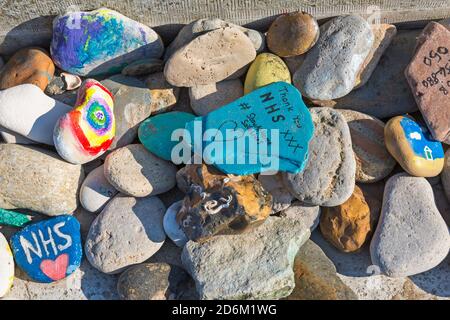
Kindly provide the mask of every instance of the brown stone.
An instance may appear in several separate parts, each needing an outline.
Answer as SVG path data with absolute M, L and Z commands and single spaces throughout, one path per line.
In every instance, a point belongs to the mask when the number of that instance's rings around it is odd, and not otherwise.
M 43 49 L 37 48 L 25 48 L 14 54 L 2 70 L 0 74 L 0 90 L 6 89 L 12 87 L 23 84 L 34 84 L 44 91 L 55 72 L 55 67 L 52 60 Z
M 338 110 L 344 117 L 350 129 L 353 150 L 355 155 L 356 163 L 356 182 L 370 183 L 378 181 L 386 177 L 392 171 L 396 164 L 395 160 L 389 153 L 385 146 L 384 135 L 384 123 L 380 120 L 374 117 L 355 111 L 354 110 Z
M 171 85 L 166 81 L 163 73 L 161 72 L 149 75 L 145 81 L 146 86 L 150 89 L 151 101 L 151 114 L 154 115 L 159 113 L 171 111 L 177 102 L 180 92 L 180 88 L 175 87 Z
M 360 188 L 355 185 L 355 189 L 351 197 L 344 203 L 335 207 L 324 207 L 322 210 L 321 220 L 319 225 L 323 236 L 338 249 L 345 252 L 353 252 L 359 249 L 364 244 L 371 229 L 370 220 L 371 213 L 368 205 Z
M 271 24 L 266 36 L 269 50 L 281 57 L 287 57 L 300 55 L 308 51 L 317 41 L 320 33 L 318 23 L 310 14 L 303 12 L 294 12 L 281 15 Z
M 405 71 L 405 75 L 415 98 L 416 102 L 431 133 L 436 140 L 450 144 L 450 36 L 450 31 L 442 25 L 436 22 L 432 22 L 427 25 L 418 39 L 415 55 Z
M 217 234 L 242 232 L 251 225 L 255 226 L 264 221 L 270 214 L 272 210 L 272 196 L 267 192 L 253 175 L 241 176 L 227 175 L 210 166 L 193 164 L 187 166 L 177 172 L 177 182 L 179 189 L 187 193 L 183 205 L 178 214 L 177 218 L 187 237 L 192 240 L 200 241 Z

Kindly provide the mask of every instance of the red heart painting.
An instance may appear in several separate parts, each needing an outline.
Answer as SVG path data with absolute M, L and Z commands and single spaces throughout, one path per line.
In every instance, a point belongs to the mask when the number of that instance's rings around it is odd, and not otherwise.
M 55 259 L 57 260 L 43 260 L 40 265 L 40 268 L 43 273 L 51 279 L 55 281 L 65 278 L 68 264 L 69 258 L 67 254 L 62 254 Z

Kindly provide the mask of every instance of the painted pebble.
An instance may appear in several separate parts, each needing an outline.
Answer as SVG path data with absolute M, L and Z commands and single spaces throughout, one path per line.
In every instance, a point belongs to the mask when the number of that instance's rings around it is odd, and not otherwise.
M 104 166 L 104 172 L 107 179 L 112 186 L 121 192 L 136 197 L 146 197 L 152 195 L 157 195 L 168 191 L 174 187 L 176 183 L 175 177 L 176 175 L 176 169 L 175 165 L 168 161 L 159 158 L 145 149 L 144 145 L 138 144 L 132 144 L 112 151 L 106 158 Z
M 311 108 L 310 110 L 315 129 L 313 137 L 309 146 L 309 158 L 305 168 L 302 172 L 296 173 L 283 173 L 283 180 L 285 185 L 296 198 L 306 204 L 312 205 L 329 206 L 336 206 L 341 204 L 347 200 L 351 195 L 354 189 L 355 181 L 356 163 L 352 146 L 350 131 L 344 117 L 337 111 L 330 108 Z
M 406 116 L 398 116 L 389 120 L 385 127 L 384 134 L 387 149 L 405 171 L 414 176 L 429 177 L 433 177 L 437 175 L 442 171 L 444 164 L 444 154 L 442 144 L 438 141 L 433 140 L 426 128 L 422 127 L 412 119 Z
M 164 73 L 167 81 L 171 84 L 178 87 L 190 87 L 196 85 L 204 85 L 219 82 L 225 79 L 255 59 L 256 53 L 252 43 L 246 35 L 238 27 L 226 27 L 211 31 L 196 38 L 175 52 L 168 60 L 165 66 Z
M 23 84 L 32 84 L 37 86 L 43 91 L 45 90 L 49 82 L 51 81 L 55 71 L 55 67 L 52 60 L 44 50 L 39 48 L 25 48 L 15 53 L 8 61 L 0 73 L 0 90 L 9 88 Z
M 448 107 L 450 103 L 450 80 L 448 80 L 450 53 L 450 31 L 441 24 L 434 22 L 430 22 L 425 28 L 418 39 L 415 55 L 405 71 L 405 75 L 413 93 L 414 97 L 426 123 L 434 139 L 450 144 L 450 108 Z
M 291 83 L 291 78 L 289 70 L 287 66 L 282 59 L 275 55 L 270 53 L 260 53 L 256 58 L 250 66 L 245 79 L 244 90 L 244 94 L 247 94 L 259 88 L 272 83 L 280 81 Z
M 133 61 L 145 58 L 158 58 L 162 56 L 164 47 L 159 35 L 150 28 L 115 11 L 103 8 L 89 12 L 72 12 L 56 17 L 53 22 L 53 37 L 51 43 L 51 53 L 54 63 L 63 70 L 77 75 L 86 76 L 103 75 L 120 73 L 123 68 Z
M 42 221 L 31 225 L 30 225 L 13 235 L 10 241 L 16 262 L 20 267 L 30 278 L 38 282 L 48 283 L 57 281 L 65 278 L 73 273 L 80 266 L 82 258 L 82 249 L 80 231 L 80 225 L 76 218 L 66 215 Z
M 13 283 L 14 277 L 14 262 L 12 252 L 6 239 L 2 233 L 0 233 L 0 299 L 7 294 Z
M 54 141 L 55 147 L 61 157 L 70 163 L 81 164 L 91 161 L 103 154 L 110 147 L 115 135 L 115 122 L 113 96 L 106 88 L 97 81 L 92 79 L 89 79 L 84 81 L 78 92 L 76 105 L 74 109 L 60 118 L 56 124 L 54 130 Z
M 386 148 L 384 138 L 384 130 L 385 124 L 377 118 L 356 111 L 343 109 L 339 111 L 344 117 L 349 127 L 352 142 L 352 146 L 356 160 L 356 181 L 364 183 L 372 183 L 385 178 L 394 168 L 396 164 L 395 160 L 390 154 Z
M 101 211 L 101 210 L 111 198 L 115 196 L 118 192 L 108 181 L 105 177 L 104 172 L 104 167 L 105 166 L 101 165 L 89 173 L 83 182 L 80 189 L 80 203 L 87 211 L 95 213 Z
M 60 117 L 71 110 L 70 106 L 53 99 L 45 95 L 37 86 L 30 84 L 24 84 L 0 91 L 0 125 L 33 141 L 50 145 L 54 145 L 53 136 L 53 128 Z
M 186 128 L 194 139 L 193 147 L 195 154 L 203 154 L 204 161 L 215 166 L 220 170 L 228 174 L 246 175 L 261 172 L 277 170 L 296 173 L 303 170 L 307 159 L 309 142 L 313 135 L 314 130 L 310 113 L 303 101 L 299 92 L 290 84 L 283 82 L 277 82 L 258 89 L 247 95 L 202 117 L 195 118 L 194 121 L 187 123 Z M 213 141 L 202 141 L 196 138 L 199 130 L 215 133 Z M 235 133 L 234 137 L 227 137 L 231 132 Z M 230 140 L 234 141 L 230 147 Z
M 320 36 L 316 44 L 307 54 L 305 61 L 296 72 L 293 77 L 294 84 L 301 92 L 305 96 L 311 99 L 324 100 L 334 99 L 342 97 L 349 93 L 354 87 L 357 75 L 373 44 L 374 37 L 369 24 L 362 17 L 355 15 L 335 17 L 320 27 Z
M 177 215 L 183 204 L 182 200 L 174 203 L 168 208 L 164 216 L 163 224 L 165 232 L 170 239 L 179 247 L 183 247 L 188 240 L 178 220 L 177 219 Z
M 314 46 L 319 37 L 319 27 L 317 21 L 310 14 L 303 12 L 294 12 L 281 15 L 272 23 L 267 33 L 267 45 L 271 51 L 281 57 L 288 57 L 300 55 L 305 53 Z
M 165 113 L 151 117 L 143 122 L 139 127 L 138 133 L 139 139 L 145 148 L 160 158 L 170 161 L 179 155 L 174 154 L 172 157 L 172 151 L 175 145 L 179 143 L 178 139 L 172 138 L 173 132 L 180 129 L 184 130 L 186 123 L 194 119 L 196 117 L 189 113 L 174 111 L 172 112 Z

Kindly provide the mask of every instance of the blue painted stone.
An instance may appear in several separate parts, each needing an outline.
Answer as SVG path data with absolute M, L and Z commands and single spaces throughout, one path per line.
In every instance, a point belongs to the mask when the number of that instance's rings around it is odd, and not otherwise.
M 203 117 L 198 117 L 185 125 L 192 139 L 185 137 L 189 142 L 195 154 L 202 154 L 205 163 L 213 165 L 223 172 L 230 174 L 245 175 L 268 171 L 282 171 L 297 173 L 303 170 L 307 161 L 309 142 L 313 135 L 314 127 L 310 113 L 303 101 L 300 92 L 293 86 L 284 82 L 275 82 L 252 92 L 214 111 Z M 227 136 L 227 129 L 236 130 L 236 137 Z
M 103 8 L 89 12 L 72 12 L 56 17 L 53 22 L 53 35 L 51 45 L 51 53 L 54 63 L 64 71 L 83 76 L 105 75 L 118 73 L 131 62 L 142 59 L 159 58 L 163 54 L 164 48 L 162 41 L 157 33 L 147 26 L 131 19 L 113 10 Z
M 80 233 L 80 225 L 76 218 L 68 215 L 64 215 L 42 221 L 28 226 L 13 235 L 10 241 L 14 257 L 16 262 L 20 267 L 29 277 L 38 282 L 49 283 L 63 279 L 73 273 L 80 265 L 82 258 L 82 247 Z
M 195 117 L 193 114 L 175 111 L 173 112 L 169 112 L 153 116 L 141 123 L 138 130 L 138 135 L 139 139 L 146 149 L 161 158 L 167 160 L 171 161 L 171 154 L 173 147 L 179 143 L 179 140 L 172 141 L 171 136 L 175 129 L 184 129 L 187 122 L 192 121 Z

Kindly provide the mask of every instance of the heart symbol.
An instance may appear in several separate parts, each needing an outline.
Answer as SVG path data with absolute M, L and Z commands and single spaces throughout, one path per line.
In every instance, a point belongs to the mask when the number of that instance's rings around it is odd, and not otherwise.
M 43 260 L 40 265 L 40 268 L 43 273 L 51 279 L 55 281 L 65 278 L 68 264 L 69 258 L 67 254 L 62 254 L 55 259 L 57 260 Z

